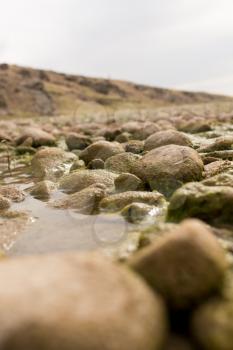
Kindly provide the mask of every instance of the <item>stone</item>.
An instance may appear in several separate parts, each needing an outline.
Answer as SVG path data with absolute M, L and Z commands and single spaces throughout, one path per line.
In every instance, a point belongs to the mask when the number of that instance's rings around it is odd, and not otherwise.
M 98 206 L 100 201 L 104 198 L 106 191 L 106 187 L 102 184 L 97 183 L 82 190 L 73 194 L 67 196 L 61 199 L 59 199 L 51 203 L 51 207 L 62 209 L 72 209 L 81 214 L 89 215 L 94 214 L 98 212 Z
M 55 144 L 55 138 L 50 134 L 36 127 L 28 127 L 23 131 L 21 135 L 17 138 L 16 143 L 17 146 L 24 144 L 26 145 L 25 142 L 29 139 L 31 140 L 29 145 L 28 143 L 27 146 L 39 147 L 40 146 L 54 146 Z
M 2 210 L 6 210 L 10 208 L 11 204 L 11 201 L 9 199 L 5 197 L 0 194 L 0 211 Z
M 217 138 L 209 144 L 205 146 L 199 148 L 198 151 L 201 152 L 205 153 L 209 152 L 225 150 L 229 150 L 232 149 L 233 143 L 233 136 L 222 136 Z
M 166 235 L 149 246 L 142 249 L 133 256 L 129 261 L 129 266 L 142 276 L 154 290 L 159 292 L 167 301 L 171 307 L 178 309 L 183 309 L 190 308 L 221 288 L 227 267 L 227 260 L 223 249 L 211 231 L 208 230 L 205 225 L 196 220 L 186 220 L 173 231 Z
M 75 155 L 71 153 L 63 151 L 64 150 L 57 148 L 48 148 L 40 149 L 34 156 L 31 163 L 32 172 L 35 177 L 40 179 L 44 179 L 53 180 L 58 177 L 65 173 L 67 169 L 71 166 L 72 162 L 76 159 Z
M 48 180 L 44 180 L 37 183 L 33 186 L 27 189 L 28 192 L 34 197 L 38 199 L 47 199 L 50 197 L 51 193 L 55 191 L 57 189 L 57 185 L 53 182 Z
M 91 169 L 104 169 L 104 164 L 105 164 L 103 160 L 101 159 L 93 159 L 90 163 L 89 161 L 88 168 Z
M 116 154 L 124 152 L 124 148 L 123 147 L 120 143 L 114 142 L 103 141 L 100 141 L 93 143 L 80 153 L 79 158 L 85 161 L 86 165 L 87 164 L 94 159 L 101 159 L 104 161 L 108 158 Z
M 187 146 L 191 147 L 192 143 L 188 137 L 184 134 L 176 130 L 163 130 L 165 131 L 160 131 L 153 134 L 145 140 L 145 144 L 144 147 L 145 151 L 149 151 L 156 148 L 163 146 L 172 144 L 176 145 Z
M 91 144 L 91 140 L 88 136 L 76 133 L 71 133 L 67 135 L 65 139 L 68 149 L 71 151 L 75 149 L 83 150 Z
M 218 160 L 208 164 L 204 166 L 205 177 L 208 178 L 216 175 L 229 170 L 233 170 L 233 164 L 231 161 L 225 160 Z
M 156 123 L 150 122 L 143 122 L 131 121 L 122 125 L 122 130 L 131 134 L 132 135 L 132 139 L 137 140 L 144 140 L 154 133 L 160 130 L 160 128 Z
M 163 304 L 158 296 L 153 294 L 140 278 L 122 266 L 113 263 L 108 259 L 98 254 L 86 253 L 69 253 L 65 254 L 58 254 L 7 259 L 3 260 L 0 265 L 0 278 L 5 282 L 0 285 L 0 320 L 1 324 L 0 337 L 0 345 L 1 349 L 22 350 L 50 350 L 54 349 L 65 350 L 81 349 L 86 350 L 127 350 L 131 349 L 140 350 L 159 350 L 166 334 L 166 317 Z M 14 312 L 9 313 L 9 305 Z
M 113 172 L 120 173 L 130 173 L 133 166 L 135 162 L 141 158 L 140 156 L 132 153 L 126 152 L 122 153 L 121 153 L 108 158 L 105 162 L 105 169 Z
M 114 182 L 116 191 L 119 192 L 132 191 L 143 190 L 143 186 L 144 188 L 142 181 L 136 176 L 132 174 L 128 173 L 123 173 L 116 177 L 116 178 Z
M 61 179 L 59 185 L 60 189 L 69 194 L 77 192 L 91 185 L 99 183 L 97 184 L 103 184 L 110 190 L 114 189 L 114 181 L 117 176 L 115 173 L 112 173 L 105 170 L 99 169 L 95 170 L 79 170 L 63 177 Z
M 132 140 L 128 142 L 125 145 L 125 150 L 126 152 L 130 152 L 136 154 L 141 154 L 144 150 L 144 141 L 136 140 Z
M 206 179 L 202 181 L 202 185 L 203 184 L 206 186 L 228 186 L 233 187 L 233 174 L 223 173 L 216 175 L 212 177 Z
M 135 202 L 138 203 L 144 203 L 149 205 L 153 205 L 161 207 L 165 205 L 165 200 L 163 195 L 157 192 L 132 191 L 122 192 L 124 193 L 113 194 L 108 196 L 103 199 L 100 203 L 100 208 L 107 211 L 117 211 L 121 210 L 126 206 L 130 204 Z
M 131 137 L 131 134 L 127 132 L 124 132 L 120 134 L 115 138 L 115 142 L 116 141 L 120 143 L 124 143 L 129 141 Z
M 73 162 L 73 163 L 70 169 L 70 172 L 73 172 L 81 169 L 85 169 L 85 162 L 83 160 L 77 159 Z
M 158 215 L 159 209 L 155 206 L 150 205 L 143 203 L 136 203 L 138 202 L 127 205 L 129 206 L 124 207 L 124 208 L 121 213 L 126 220 L 131 223 L 138 223 L 146 219 L 152 218 Z
M 156 190 L 168 197 L 178 188 L 182 186 L 182 184 L 192 181 L 197 181 L 201 180 L 204 167 L 202 160 L 197 152 L 193 149 L 189 147 L 176 145 L 166 145 L 150 151 L 134 164 L 131 172 L 149 184 L 152 190 Z
M 25 198 L 25 194 L 22 190 L 18 189 L 15 185 L 3 185 L 5 186 L 0 186 L 0 195 L 4 196 L 5 197 L 14 202 L 22 202 Z
M 170 202 L 168 207 L 167 220 L 175 222 L 179 222 L 179 221 L 189 217 L 195 217 L 214 225 L 225 224 L 233 224 L 233 188 L 228 186 L 205 186 L 203 183 L 188 183 L 176 191 L 170 199 Z
M 204 118 L 200 117 L 196 117 L 194 118 L 190 118 L 187 120 L 180 120 L 177 126 L 177 129 L 180 131 L 191 133 L 198 133 L 210 131 L 212 130 L 212 128 L 209 121 Z
M 233 341 L 233 325 L 232 321 L 233 309 L 233 300 L 226 300 L 219 298 L 215 298 L 205 303 L 196 310 L 194 312 L 191 323 L 191 327 L 192 333 L 203 350 L 231 350 Z

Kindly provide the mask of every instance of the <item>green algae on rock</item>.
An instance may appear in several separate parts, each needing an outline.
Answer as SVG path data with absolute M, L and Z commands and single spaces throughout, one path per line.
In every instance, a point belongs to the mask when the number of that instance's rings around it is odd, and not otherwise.
M 167 220 L 177 222 L 189 217 L 195 217 L 212 224 L 233 224 L 233 188 L 228 186 L 205 186 L 205 184 L 193 182 L 194 183 L 189 183 L 183 186 L 175 192 L 172 196 L 168 207 Z
M 117 192 L 134 191 L 138 190 L 139 191 L 144 189 L 144 186 L 141 180 L 136 176 L 130 173 L 122 173 L 116 178 L 114 182 L 115 184 L 115 188 Z

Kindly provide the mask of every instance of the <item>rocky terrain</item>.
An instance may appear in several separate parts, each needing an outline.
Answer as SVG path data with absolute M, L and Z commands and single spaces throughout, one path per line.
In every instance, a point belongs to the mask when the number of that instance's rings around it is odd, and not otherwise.
M 233 271 L 233 104 L 231 98 L 141 87 L 128 83 L 89 79 L 2 65 L 0 69 L 3 99 L 0 126 L 0 277 L 3 282 L 0 287 L 0 349 L 67 350 L 79 349 L 91 350 L 232 350 Z M 81 101 L 81 92 L 92 107 L 69 114 L 72 104 Z M 100 97 L 111 102 L 109 110 L 98 109 L 101 103 L 96 100 Z M 39 93 L 25 86 L 33 81 L 42 82 Z M 71 89 L 74 93 L 68 108 L 60 102 L 72 96 Z

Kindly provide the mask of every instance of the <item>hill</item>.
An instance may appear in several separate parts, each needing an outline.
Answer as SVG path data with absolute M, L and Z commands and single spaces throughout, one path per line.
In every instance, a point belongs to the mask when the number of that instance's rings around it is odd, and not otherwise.
M 100 109 L 111 110 L 118 110 L 124 108 L 136 108 L 140 109 L 146 107 L 153 108 L 205 103 L 214 102 L 222 102 L 233 101 L 230 97 L 216 95 L 205 93 L 198 93 L 158 88 L 128 82 L 112 80 L 92 78 L 81 76 L 71 75 L 36 69 L 28 68 L 5 64 L 0 64 L 0 116 L 22 116 L 20 117 L 63 115 L 73 115 L 79 110 L 86 108 L 93 109 L 93 111 Z

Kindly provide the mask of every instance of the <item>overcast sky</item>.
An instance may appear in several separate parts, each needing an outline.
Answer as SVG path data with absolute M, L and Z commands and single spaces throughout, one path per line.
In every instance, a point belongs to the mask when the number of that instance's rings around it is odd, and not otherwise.
M 53 0 L 3 0 L 1 4 L 0 37 L 0 61 L 84 75 L 121 79 L 158 86 L 195 90 L 201 90 L 224 93 L 233 95 L 233 0 Z

